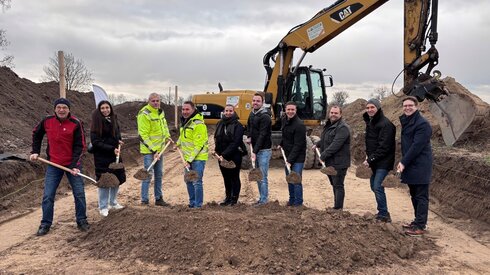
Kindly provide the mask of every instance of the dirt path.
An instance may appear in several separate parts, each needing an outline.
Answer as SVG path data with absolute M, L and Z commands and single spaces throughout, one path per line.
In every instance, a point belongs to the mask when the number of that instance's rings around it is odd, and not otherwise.
M 42 211 L 37 210 L 27 215 L 0 225 L 0 273 L 38 273 L 43 274 L 62 273 L 89 274 L 110 272 L 115 274 L 134 273 L 161 273 L 166 271 L 168 266 L 157 263 L 104 260 L 94 258 L 78 246 L 73 244 L 85 234 L 78 231 L 74 219 L 74 204 L 71 195 L 56 201 L 55 219 L 51 232 L 42 238 L 34 236 Z M 429 234 L 425 237 L 432 239 L 441 251 L 424 252 L 435 255 L 409 266 L 397 265 L 367 268 L 366 273 L 405 273 L 412 272 L 424 274 L 429 273 L 464 273 L 485 274 L 490 272 L 490 247 L 486 244 L 481 244 L 432 212 L 429 216 Z M 375 213 L 375 201 L 367 180 L 356 178 L 351 168 L 346 179 L 346 195 L 345 210 L 355 214 L 364 215 L 368 212 Z M 177 153 L 173 152 L 165 158 L 164 199 L 172 205 L 186 205 L 188 197 L 182 178 L 182 167 Z M 327 180 L 318 170 L 306 170 L 303 175 L 305 205 L 310 208 L 322 210 L 332 205 L 332 192 Z M 398 226 L 412 217 L 411 203 L 406 191 L 401 188 L 387 189 L 388 202 L 394 225 Z M 221 176 L 216 160 L 210 159 L 206 165 L 204 183 L 204 196 L 205 204 L 213 201 L 220 202 L 224 196 L 224 189 Z M 139 205 L 140 183 L 131 177 L 137 168 L 128 171 L 128 182 L 121 186 L 119 199 L 120 203 L 130 208 L 141 209 L 146 208 Z M 284 205 L 288 199 L 288 193 L 283 168 L 271 168 L 269 185 L 270 199 Z M 86 190 L 88 214 L 90 223 L 94 225 L 102 221 L 97 209 L 97 189 L 89 185 Z M 247 171 L 242 171 L 242 190 L 240 202 L 251 205 L 258 198 L 256 183 L 249 183 L 247 179 Z M 159 208 L 151 204 L 151 211 Z

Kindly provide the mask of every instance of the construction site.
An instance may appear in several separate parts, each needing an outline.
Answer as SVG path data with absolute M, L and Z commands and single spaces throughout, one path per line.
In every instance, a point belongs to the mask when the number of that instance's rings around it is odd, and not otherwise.
M 109 210 L 108 216 L 99 212 L 97 181 L 84 180 L 88 230 L 80 230 L 75 219 L 75 207 L 72 190 L 65 175 L 56 192 L 54 219 L 48 234 L 36 235 L 41 220 L 45 175 L 48 164 L 30 159 L 33 141 L 33 129 L 40 120 L 53 113 L 53 104 L 65 86 L 62 82 L 33 82 L 7 67 L 0 67 L 0 274 L 331 274 L 489 274 L 490 267 L 490 105 L 449 75 L 442 78 L 439 71 L 433 70 L 440 60 L 437 50 L 437 1 L 405 1 L 403 88 L 383 98 L 380 103 L 383 114 L 396 126 L 396 145 L 395 164 L 402 160 L 401 133 L 402 98 L 409 95 L 419 101 L 418 110 L 432 126 L 431 144 L 433 157 L 428 220 L 423 236 L 410 236 L 401 228 L 415 216 L 409 189 L 391 170 L 383 183 L 392 221 L 377 221 L 377 203 L 370 185 L 371 170 L 362 165 L 366 159 L 366 123 L 363 118 L 368 101 L 364 98 L 355 99 L 342 107 L 341 117 L 349 126 L 351 163 L 345 178 L 345 203 L 341 211 L 332 209 L 334 197 L 329 179 L 321 171 L 322 165 L 311 146 L 319 141 L 328 113 L 327 95 L 333 83 L 332 76 L 324 74 L 324 70 L 301 64 L 305 55 L 313 52 L 387 1 L 338 1 L 320 11 L 309 20 L 291 29 L 277 45 L 264 56 L 263 63 L 266 73 L 264 100 L 270 109 L 273 145 L 279 144 L 274 134 L 281 131 L 281 120 L 288 102 L 294 102 L 300 118 L 308 128 L 306 158 L 301 178 L 304 203 L 298 207 L 288 205 L 289 193 L 283 160 L 275 155 L 271 161 L 268 174 L 269 202 L 256 204 L 259 194 L 257 182 L 250 180 L 250 154 L 244 154 L 240 172 L 241 190 L 238 203 L 231 205 L 219 205 L 225 199 L 225 187 L 218 160 L 212 157 L 215 148 L 214 133 L 226 105 L 233 104 L 242 124 L 247 123 L 255 90 L 224 90 L 220 83 L 218 92 L 192 94 L 192 101 L 203 116 L 207 128 L 210 152 L 203 174 L 204 203 L 202 208 L 190 208 L 180 151 L 172 146 L 163 153 L 163 198 L 168 205 L 156 205 L 151 185 L 149 204 L 142 204 L 140 172 L 145 172 L 138 134 L 137 114 L 149 101 L 128 101 L 114 106 L 124 143 L 120 152 L 127 179 L 119 188 L 118 203 L 125 207 Z M 70 103 L 69 110 L 83 125 L 85 138 L 89 144 L 95 93 L 67 90 L 66 97 Z M 161 109 L 165 116 L 172 140 L 178 140 L 181 106 L 162 104 Z M 95 178 L 94 154 L 84 151 L 81 158 L 83 174 Z M 40 157 L 47 158 L 45 138 Z M 303 51 L 299 59 L 293 59 L 295 49 Z

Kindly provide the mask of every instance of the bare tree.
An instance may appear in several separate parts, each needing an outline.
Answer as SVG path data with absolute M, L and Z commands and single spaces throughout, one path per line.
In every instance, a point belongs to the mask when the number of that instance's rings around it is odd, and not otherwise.
M 345 105 L 346 101 L 349 96 L 347 92 L 345 91 L 339 91 L 332 94 L 332 101 L 328 104 L 335 104 L 341 107 L 342 107 Z
M 170 105 L 174 104 L 174 95 L 171 94 L 173 93 L 165 93 L 160 95 L 161 97 L 161 102 L 165 104 Z
M 75 59 L 74 55 L 70 53 L 64 55 L 65 65 L 65 70 L 66 90 L 79 90 L 85 89 L 89 90 L 90 86 L 93 81 L 92 74 L 84 64 L 84 62 L 80 59 Z M 44 81 L 54 81 L 59 82 L 59 70 L 58 55 L 56 52 L 53 57 L 50 58 L 49 65 L 44 67 L 43 69 L 46 75 L 41 79 Z
M 376 88 L 374 92 L 369 95 L 371 97 L 369 98 L 374 98 L 380 101 L 380 102 L 389 95 L 388 88 L 385 86 L 381 86 L 377 88 Z
M 6 30 L 2 29 L 0 29 L 0 50 L 2 51 L 6 50 L 7 46 L 11 43 L 7 40 L 6 35 Z M 0 66 L 6 66 L 10 68 L 14 68 L 13 60 L 13 56 L 8 54 L 0 58 Z M 10 8 L 10 0 L 0 0 L 0 5 L 2 8 L 2 12 Z
M 128 101 L 126 96 L 123 94 L 115 94 L 111 93 L 109 94 L 108 95 L 108 100 L 114 105 L 120 104 Z
M 184 98 L 185 97 L 179 96 L 178 101 L 178 106 L 182 106 L 184 101 L 185 101 Z

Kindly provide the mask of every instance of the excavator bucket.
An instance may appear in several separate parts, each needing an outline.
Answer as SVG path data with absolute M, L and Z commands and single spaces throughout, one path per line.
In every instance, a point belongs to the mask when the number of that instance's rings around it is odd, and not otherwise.
M 471 93 L 451 77 L 447 77 L 443 79 L 448 95 L 441 100 L 437 102 L 430 101 L 429 106 L 429 110 L 437 119 L 441 128 L 443 138 L 446 145 L 451 146 L 455 144 L 459 140 L 463 140 L 470 138 L 478 133 L 485 119 L 488 115 L 490 111 L 489 105 L 476 96 Z

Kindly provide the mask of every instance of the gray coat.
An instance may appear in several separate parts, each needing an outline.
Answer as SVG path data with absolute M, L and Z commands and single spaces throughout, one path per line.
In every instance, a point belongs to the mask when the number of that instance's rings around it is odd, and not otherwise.
M 342 169 L 350 167 L 351 162 L 350 151 L 350 128 L 345 122 L 342 118 L 332 124 L 329 120 L 325 126 L 321 135 L 321 139 L 316 146 L 320 148 L 321 156 L 321 160 L 324 161 L 326 166 L 332 166 L 336 169 Z

